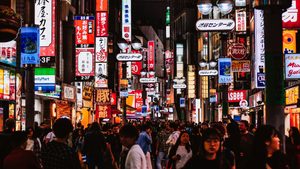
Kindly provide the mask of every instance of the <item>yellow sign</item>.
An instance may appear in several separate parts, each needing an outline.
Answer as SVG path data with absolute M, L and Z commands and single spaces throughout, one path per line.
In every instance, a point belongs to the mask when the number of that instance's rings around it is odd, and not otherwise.
M 283 52 L 284 54 L 289 53 L 296 53 L 296 36 L 297 30 L 284 30 L 283 33 Z
M 286 89 L 285 93 L 286 97 L 286 105 L 297 104 L 297 100 L 299 97 L 299 86 L 295 86 L 297 87 L 291 87 L 293 88 Z

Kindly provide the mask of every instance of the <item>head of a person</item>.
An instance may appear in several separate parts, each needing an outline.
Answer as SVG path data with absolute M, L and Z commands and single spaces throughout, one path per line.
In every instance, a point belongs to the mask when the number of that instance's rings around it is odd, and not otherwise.
M 179 136 L 174 146 L 176 150 L 179 146 L 185 146 L 185 147 L 188 153 L 189 151 L 190 153 L 191 148 L 190 141 L 189 133 L 186 131 L 181 131 Z
M 13 132 L 15 128 L 15 120 L 13 118 L 9 118 L 5 120 L 5 129 L 9 132 Z
M 279 150 L 280 150 L 280 144 L 279 133 L 273 126 L 269 125 L 263 125 L 259 127 L 258 128 L 254 136 L 254 140 L 253 144 L 254 148 L 255 156 L 259 156 L 262 155 L 261 159 L 262 158 L 266 158 L 268 156 L 266 155 L 271 155 L 275 152 Z
M 34 135 L 34 131 L 33 127 L 28 127 L 26 130 L 26 131 L 28 138 L 32 139 Z
M 202 124 L 201 122 L 201 130 L 204 130 L 208 128 L 209 127 L 207 122 L 203 122 Z
M 112 127 L 112 131 L 114 134 L 118 134 L 119 133 L 119 129 L 120 129 L 118 124 L 114 124 Z
M 73 128 L 72 124 L 70 120 L 66 118 L 61 118 L 57 119 L 53 125 L 53 131 L 55 135 L 55 137 L 63 139 L 67 138 L 71 132 L 72 132 Z
M 134 145 L 137 140 L 139 136 L 139 133 L 136 127 L 131 124 L 125 124 L 125 125 L 121 127 L 119 132 L 121 144 L 126 147 L 129 148 L 133 145 Z
M 16 131 L 12 133 L 12 141 L 11 143 L 13 148 L 18 148 L 25 149 L 27 144 L 27 133 L 24 131 Z
M 239 136 L 240 138 L 240 132 L 239 127 L 237 123 L 228 123 L 226 127 L 227 133 L 229 137 L 235 137 Z
M 202 138 L 202 144 L 203 154 L 206 155 L 211 155 L 219 153 L 222 150 L 220 149 L 221 143 L 221 139 L 222 137 L 218 129 L 214 128 L 207 128 L 207 129 L 203 131 Z
M 178 124 L 174 123 L 176 122 L 171 122 L 169 126 L 170 126 L 171 131 L 176 131 L 178 128 Z
M 93 122 L 90 126 L 89 130 L 90 128 L 90 131 L 100 131 L 100 126 L 98 122 Z
M 244 120 L 241 120 L 239 124 L 239 128 L 241 133 L 243 133 L 247 132 L 249 128 L 249 124 L 248 121 Z
M 152 130 L 151 126 L 148 124 L 144 124 L 142 127 L 142 131 L 144 131 L 148 133 L 150 133 Z
M 297 127 L 291 127 L 289 131 L 289 137 L 291 137 L 292 138 L 295 145 L 300 145 L 300 135 L 299 131 Z

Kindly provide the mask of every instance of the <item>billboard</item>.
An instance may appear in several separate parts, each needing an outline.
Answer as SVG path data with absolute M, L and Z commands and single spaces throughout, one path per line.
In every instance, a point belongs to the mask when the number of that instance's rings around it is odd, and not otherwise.
M 56 43 L 55 45 L 56 35 L 55 37 L 56 31 L 55 33 L 56 27 L 56 19 L 55 21 L 56 15 L 55 11 L 56 9 L 56 3 L 55 5 L 56 0 L 45 0 L 43 1 L 35 1 L 35 25 L 39 25 L 40 33 L 40 56 L 55 56 L 56 52 L 55 51 L 56 47 L 55 49 Z
M 107 63 L 97 63 L 94 65 L 96 65 L 95 82 L 95 87 L 98 88 L 106 88 L 108 87 L 107 72 Z
M 75 43 L 76 45 L 85 44 L 94 44 L 94 16 L 74 16 L 75 35 Z
M 283 38 L 282 36 L 283 44 L 283 52 L 284 54 L 291 53 L 296 53 L 296 36 L 297 30 L 283 30 Z
M 288 79 L 300 79 L 300 54 L 285 54 L 285 78 Z
M 238 103 L 243 100 L 247 100 L 247 90 L 235 90 L 231 91 L 228 91 L 228 102 L 236 102 Z
M 16 41 L 9 41 L 11 42 L 0 43 L 0 62 L 6 64 L 10 65 L 15 67 L 16 65 Z
M 288 29 L 299 29 L 300 27 L 300 16 L 299 12 L 300 6 L 300 0 L 292 0 L 292 4 L 290 8 L 289 8 L 283 13 L 282 14 L 282 27 Z
M 39 46 L 40 48 L 39 39 L 39 28 L 37 27 L 21 27 L 21 65 L 28 64 L 38 64 L 40 63 L 39 54 L 40 51 Z
M 107 62 L 108 50 L 107 45 L 108 47 L 108 45 L 107 41 L 108 43 L 107 37 L 96 37 L 95 48 L 96 52 L 95 50 L 96 57 L 95 58 L 95 62 Z
M 46 92 L 55 91 L 55 75 L 56 69 L 54 68 L 35 68 L 35 85 L 34 87 L 35 91 L 42 91 Z
M 76 68 L 75 75 L 78 76 L 94 76 L 94 48 L 76 48 Z
M 219 78 L 218 82 L 221 84 L 227 83 L 231 83 L 233 81 L 232 72 L 232 65 L 231 58 L 219 58 L 218 61 Z
M 108 26 L 108 12 L 103 11 L 101 12 L 96 12 L 96 36 L 108 36 L 108 31 L 109 33 Z

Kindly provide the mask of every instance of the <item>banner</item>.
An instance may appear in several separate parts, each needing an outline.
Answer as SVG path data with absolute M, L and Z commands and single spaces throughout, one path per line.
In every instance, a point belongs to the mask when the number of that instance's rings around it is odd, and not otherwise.
M 76 45 L 85 44 L 94 44 L 94 16 L 74 16 L 75 35 L 75 43 Z
M 231 58 L 219 58 L 218 61 L 219 78 L 218 82 L 221 84 L 227 83 L 231 83 L 233 80 L 232 73 L 231 68 L 232 70 Z
M 0 43 L 0 62 L 6 64 L 10 65 L 15 67 L 16 65 L 16 41 L 9 41 L 11 42 Z
M 39 54 L 40 51 L 39 46 L 40 48 L 39 39 L 39 28 L 35 27 L 22 27 L 21 30 L 21 65 L 28 64 L 38 64 L 40 63 Z
M 94 76 L 94 48 L 76 48 L 76 70 L 75 72 L 76 76 Z
M 40 33 L 40 56 L 55 56 L 56 54 L 56 42 L 55 44 L 56 36 L 56 11 L 56 0 L 47 0 L 39 1 L 41 0 L 36 0 L 35 3 L 35 25 L 39 25 Z
M 296 53 L 296 36 L 297 30 L 283 30 L 283 52 L 284 54 L 291 53 Z

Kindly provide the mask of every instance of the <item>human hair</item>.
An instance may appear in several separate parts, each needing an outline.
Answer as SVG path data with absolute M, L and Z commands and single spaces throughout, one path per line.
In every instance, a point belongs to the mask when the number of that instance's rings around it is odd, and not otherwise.
M 56 137 L 59 138 L 65 138 L 70 134 L 68 133 L 72 132 L 73 128 L 72 124 L 70 120 L 66 118 L 61 118 L 57 119 L 53 125 L 53 131 Z
M 240 123 L 243 123 L 246 127 L 248 131 L 249 128 L 249 122 L 246 120 L 241 120 Z
M 90 126 L 89 130 L 92 131 L 98 131 L 96 132 L 100 131 L 100 126 L 98 122 L 93 122 Z
M 175 154 L 181 142 L 181 138 L 184 133 L 185 135 L 185 133 L 189 135 L 190 134 L 186 131 L 182 131 L 181 133 L 180 131 L 180 134 L 174 146 Z M 191 151 L 191 147 L 190 143 L 187 143 L 185 146 L 186 149 L 188 153 Z
M 296 145 L 300 145 L 300 135 L 299 131 L 297 127 L 291 127 L 291 129 L 290 129 L 292 132 L 292 136 L 290 137 L 293 137 L 294 143 Z
M 125 124 L 125 125 L 121 127 L 119 133 L 120 137 L 125 137 L 134 138 L 134 140 L 137 140 L 139 136 L 139 133 L 136 127 L 135 127 L 131 124 Z
M 12 133 L 12 140 L 11 144 L 13 148 L 16 148 L 22 146 L 27 140 L 27 133 L 24 131 L 16 131 Z
M 255 162 L 255 168 L 260 169 L 264 169 L 266 165 L 267 159 L 267 145 L 265 144 L 267 141 L 271 141 L 272 137 L 279 135 L 278 131 L 273 126 L 269 125 L 263 125 L 259 127 L 258 128 L 254 136 L 253 145 L 253 162 Z

